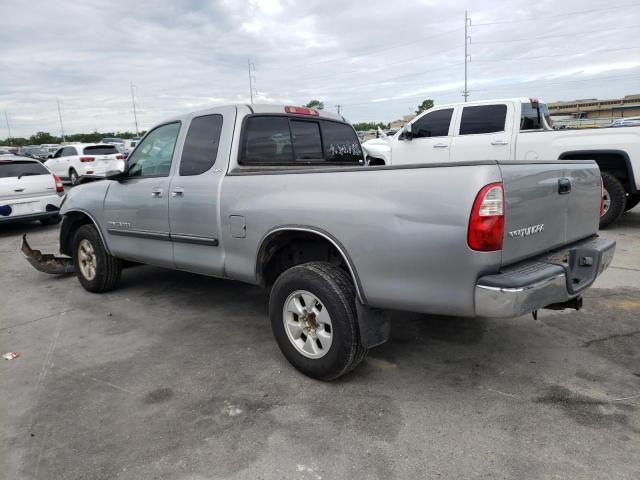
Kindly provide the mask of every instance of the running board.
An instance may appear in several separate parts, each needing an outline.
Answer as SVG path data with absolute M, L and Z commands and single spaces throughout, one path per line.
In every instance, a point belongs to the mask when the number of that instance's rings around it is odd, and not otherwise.
M 38 250 L 33 250 L 28 243 L 26 238 L 26 234 L 23 234 L 22 241 L 21 250 L 27 261 L 37 270 L 44 273 L 53 274 L 65 274 L 74 273 L 75 269 L 72 258 L 68 257 L 58 256 L 51 254 L 43 254 Z

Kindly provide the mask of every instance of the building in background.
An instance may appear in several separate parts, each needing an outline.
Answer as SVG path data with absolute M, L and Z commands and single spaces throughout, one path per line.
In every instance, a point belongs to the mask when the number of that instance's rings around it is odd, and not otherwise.
M 616 118 L 635 116 L 640 116 L 640 94 L 628 95 L 622 98 L 618 99 L 599 100 L 597 99 L 585 99 L 579 100 L 554 102 L 548 103 L 549 111 L 551 116 L 561 116 L 571 117 L 577 119 L 606 119 L 609 121 Z
M 402 119 L 396 120 L 391 122 L 390 125 L 390 130 L 397 130 L 401 128 L 415 117 L 415 115 L 404 115 Z

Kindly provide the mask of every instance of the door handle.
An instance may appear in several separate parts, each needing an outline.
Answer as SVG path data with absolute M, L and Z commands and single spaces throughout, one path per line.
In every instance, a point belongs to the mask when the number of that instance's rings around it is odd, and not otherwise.
M 151 196 L 155 198 L 159 198 L 162 197 L 163 193 L 163 189 L 159 188 L 153 188 L 151 192 Z
M 566 178 L 560 178 L 558 181 L 558 193 L 561 195 L 565 194 L 569 194 L 571 191 L 571 183 L 570 179 Z
M 438 143 L 433 145 L 433 148 L 448 148 L 448 145 L 444 143 Z
M 172 192 L 172 197 L 182 197 L 184 194 L 184 189 L 181 187 L 176 187 Z
M 491 142 L 491 145 L 498 146 L 503 146 L 508 145 L 508 142 L 503 140 L 498 140 Z

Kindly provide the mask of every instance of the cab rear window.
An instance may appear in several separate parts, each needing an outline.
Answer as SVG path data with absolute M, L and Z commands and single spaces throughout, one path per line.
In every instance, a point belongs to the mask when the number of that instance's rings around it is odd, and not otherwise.
M 96 146 L 91 146 L 83 148 L 83 154 L 88 155 L 114 155 L 119 153 L 116 147 L 112 145 L 98 145 Z
M 38 162 L 24 161 L 18 161 L 6 162 L 0 161 L 0 178 L 14 177 L 36 175 L 51 175 L 49 171 L 44 166 Z
M 289 165 L 312 164 L 364 164 L 363 152 L 356 134 L 351 125 L 323 119 L 308 119 L 296 117 L 260 115 L 250 117 L 246 120 L 239 163 L 243 165 Z

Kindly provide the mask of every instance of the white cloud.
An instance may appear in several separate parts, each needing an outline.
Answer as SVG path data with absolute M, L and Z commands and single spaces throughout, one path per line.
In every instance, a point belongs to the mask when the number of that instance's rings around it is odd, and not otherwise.
M 607 6 L 596 0 L 537 1 L 513 0 L 509 4 L 496 0 L 473 2 L 458 0 L 344 2 L 340 0 L 217 0 L 141 0 L 133 7 L 125 0 L 97 1 L 4 0 L 2 10 L 10 12 L 0 31 L 0 110 L 8 110 L 13 135 L 29 135 L 41 130 L 59 132 L 56 99 L 61 99 L 66 132 L 133 129 L 129 82 L 135 83 L 139 121 L 144 129 L 171 115 L 211 105 L 248 101 L 247 58 L 256 64 L 257 101 L 302 104 L 314 97 L 324 101 L 328 108 L 341 103 L 344 114 L 352 120 L 392 120 L 413 109 L 425 97 L 433 97 L 437 104 L 461 100 L 464 51 L 463 17 L 468 7 L 472 18 L 469 75 L 472 99 L 513 96 L 536 96 L 548 100 L 594 97 L 605 98 L 640 92 L 640 45 L 632 34 L 640 14 L 640 4 L 631 6 L 629 0 L 614 0 Z M 0 125 L 0 137 L 7 135 Z

